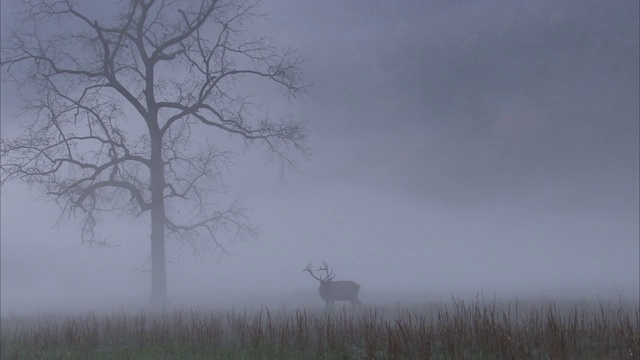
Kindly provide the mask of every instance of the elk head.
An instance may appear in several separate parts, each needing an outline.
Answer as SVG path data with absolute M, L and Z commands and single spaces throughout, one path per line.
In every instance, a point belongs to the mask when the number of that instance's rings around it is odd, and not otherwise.
M 334 301 L 349 301 L 354 306 L 361 306 L 358 296 L 360 285 L 352 281 L 332 281 L 335 277 L 332 270 L 330 270 L 326 262 L 323 261 L 323 266 L 317 269 L 316 272 L 320 272 L 319 276 L 316 276 L 313 271 L 310 263 L 302 272 L 308 272 L 312 277 L 320 282 L 319 292 L 320 296 L 325 302 L 327 309 L 333 307 Z M 322 272 L 326 273 L 324 277 L 322 276 Z

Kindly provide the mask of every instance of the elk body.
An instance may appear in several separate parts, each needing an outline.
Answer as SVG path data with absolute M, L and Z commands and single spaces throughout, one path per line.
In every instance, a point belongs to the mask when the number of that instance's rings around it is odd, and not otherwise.
M 318 272 L 326 272 L 326 277 L 321 276 L 323 275 L 315 276 L 311 268 L 311 263 L 303 271 L 309 272 L 312 277 L 320 282 L 319 292 L 320 296 L 325 302 L 327 309 L 333 308 L 334 301 L 349 301 L 354 306 L 362 306 L 361 302 L 359 301 L 358 296 L 360 285 L 353 281 L 332 281 L 335 277 L 332 270 L 330 271 L 325 261 L 322 267 L 316 270 Z

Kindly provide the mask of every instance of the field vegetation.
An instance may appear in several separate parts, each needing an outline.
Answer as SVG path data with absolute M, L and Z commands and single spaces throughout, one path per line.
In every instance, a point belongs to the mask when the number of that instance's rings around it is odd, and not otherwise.
M 640 353 L 639 311 L 637 302 L 571 301 L 485 301 L 481 297 L 466 301 L 453 298 L 450 302 L 369 306 L 358 309 L 339 307 L 330 312 L 320 308 L 305 308 L 272 310 L 268 308 L 219 310 L 202 308 L 124 311 L 104 313 L 7 315 L 2 317 L 1 359 L 12 359 L 637 359 Z

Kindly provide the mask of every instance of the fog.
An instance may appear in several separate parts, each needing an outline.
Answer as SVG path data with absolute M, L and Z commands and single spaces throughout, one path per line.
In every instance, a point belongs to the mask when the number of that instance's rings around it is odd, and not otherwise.
M 168 292 L 176 304 L 234 306 L 267 304 L 289 306 L 319 305 L 318 283 L 301 270 L 310 262 L 316 267 L 324 260 L 334 269 L 336 280 L 354 280 L 361 285 L 360 299 L 366 304 L 441 299 L 479 294 L 502 298 L 612 297 L 637 298 L 640 290 L 639 159 L 639 5 L 637 1 L 501 0 L 455 1 L 326 1 L 262 0 L 260 9 L 269 16 L 250 29 L 273 35 L 278 44 L 296 49 L 304 59 L 305 80 L 311 84 L 306 96 L 290 103 L 277 92 L 266 92 L 256 83 L 256 96 L 270 113 L 283 113 L 304 119 L 309 131 L 310 157 L 296 155 L 297 169 L 280 178 L 277 166 L 255 151 L 239 151 L 227 183 L 226 199 L 241 199 L 260 228 L 257 238 L 224 246 L 229 253 L 200 256 L 168 244 Z M 105 217 L 103 231 L 114 244 L 110 247 L 82 246 L 76 221 L 58 222 L 59 208 L 22 184 L 10 183 L 1 188 L 1 313 L 145 305 L 150 292 L 149 220 L 132 220 L 116 215 Z M 2 137 L 19 135 L 19 103 L 12 83 L 2 82 Z M 12 23 L 12 2 L 2 2 L 2 28 Z

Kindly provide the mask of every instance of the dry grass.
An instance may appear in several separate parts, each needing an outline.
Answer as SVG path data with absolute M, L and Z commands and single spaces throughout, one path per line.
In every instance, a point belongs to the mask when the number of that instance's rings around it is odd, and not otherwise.
M 366 307 L 362 310 L 341 309 L 330 313 L 318 309 L 271 312 L 266 308 L 256 310 L 222 311 L 195 309 L 188 310 L 121 312 L 105 314 L 7 316 L 2 318 L 1 359 L 637 359 L 640 353 L 638 304 L 573 302 L 487 302 L 478 298 L 467 302 L 455 299 L 451 302 L 407 307 Z

